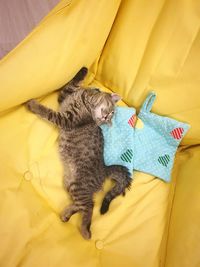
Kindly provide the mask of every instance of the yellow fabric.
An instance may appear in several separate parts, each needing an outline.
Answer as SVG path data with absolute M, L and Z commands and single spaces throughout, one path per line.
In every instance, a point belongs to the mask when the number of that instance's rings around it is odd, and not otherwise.
M 1 179 L 0 210 L 0 266 L 9 267 L 17 266 L 82 267 L 106 266 L 125 267 L 199 267 L 200 235 L 199 227 L 200 221 L 199 197 L 200 135 L 200 93 L 199 89 L 200 49 L 200 41 L 199 26 L 200 22 L 199 3 L 195 0 L 170 1 L 158 0 L 151 1 L 141 0 L 136 1 L 128 0 L 75 0 L 71 1 L 63 0 L 22 43 L 0 62 L 0 153 L 0 175 Z M 90 73 L 86 81 L 103 89 L 117 92 L 122 95 L 124 103 L 138 108 L 151 88 L 159 95 L 152 111 L 191 123 L 191 129 L 185 138 L 177 155 L 173 172 L 173 182 L 167 184 L 149 175 L 137 172 L 131 191 L 126 194 L 125 198 L 119 197 L 112 202 L 109 213 L 103 216 L 98 213 L 104 193 L 111 185 L 107 182 L 103 192 L 97 193 L 92 223 L 92 240 L 88 241 L 83 240 L 78 229 L 81 218 L 79 214 L 74 215 L 68 223 L 61 223 L 58 214 L 66 204 L 70 201 L 62 186 L 62 169 L 57 150 L 57 129 L 27 111 L 23 105 L 24 101 L 34 97 L 42 97 L 41 101 L 50 107 L 57 108 L 57 95 L 54 91 L 70 79 L 83 65 L 90 67 Z
M 15 49 L 7 56 L 2 61 L 0 65 L 1 70 L 0 75 L 0 83 L 4 85 L 0 94 L 0 111 L 4 110 L 21 103 L 32 97 L 42 96 L 46 93 L 51 92 L 60 87 L 73 76 L 75 72 L 85 64 L 87 66 L 91 65 L 100 54 L 110 30 L 119 6 L 120 0 L 111 1 L 75 0 L 71 1 L 65 0 L 60 3 L 51 14 L 45 18 L 37 28 Z M 102 14 L 104 19 L 102 21 Z

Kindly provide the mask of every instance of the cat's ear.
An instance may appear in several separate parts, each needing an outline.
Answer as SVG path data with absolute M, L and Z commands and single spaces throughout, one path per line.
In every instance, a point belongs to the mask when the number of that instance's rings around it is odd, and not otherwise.
M 121 98 L 118 94 L 114 93 L 112 93 L 111 96 L 112 100 L 114 104 L 118 102 L 120 99 L 121 101 Z

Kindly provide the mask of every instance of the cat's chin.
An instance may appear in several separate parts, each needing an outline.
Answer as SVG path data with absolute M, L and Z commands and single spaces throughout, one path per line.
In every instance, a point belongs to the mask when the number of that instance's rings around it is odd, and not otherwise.
M 99 121 L 97 122 L 96 122 L 99 127 L 103 125 L 106 125 L 110 127 L 112 126 L 112 122 L 111 121 L 109 122 L 103 121 Z
M 110 121 L 111 122 L 106 122 L 105 124 L 110 127 L 112 127 L 112 122 Z
M 96 121 L 97 126 L 99 126 L 99 127 L 105 124 L 106 123 L 101 122 L 97 121 L 99 122 Z

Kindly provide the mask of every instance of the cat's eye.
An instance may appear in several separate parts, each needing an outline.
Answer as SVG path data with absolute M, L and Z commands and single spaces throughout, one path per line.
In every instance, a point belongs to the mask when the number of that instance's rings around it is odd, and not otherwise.
M 103 116 L 103 119 L 106 120 L 112 115 L 114 114 L 114 111 L 111 111 L 111 112 Z
M 92 90 L 99 93 L 102 92 L 97 88 L 93 89 Z

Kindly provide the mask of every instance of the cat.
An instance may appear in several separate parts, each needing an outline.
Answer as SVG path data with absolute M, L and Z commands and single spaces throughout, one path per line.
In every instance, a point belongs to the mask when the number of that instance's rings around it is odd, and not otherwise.
M 91 239 L 91 232 L 90 228 L 94 203 L 93 198 L 94 193 L 100 190 L 106 178 L 110 177 L 115 183 L 114 187 L 105 195 L 101 206 L 100 213 L 103 214 L 107 212 L 111 201 L 120 194 L 125 195 L 125 188 L 130 189 L 132 179 L 126 167 L 118 165 L 105 166 L 103 155 L 103 137 L 100 126 L 102 124 L 110 124 L 114 113 L 116 103 L 121 98 L 116 94 L 110 94 L 105 92 L 101 92 L 98 88 L 85 88 L 79 84 L 84 79 L 87 74 L 87 68 L 83 67 L 68 84 L 61 88 L 58 98 L 59 106 L 59 112 L 46 107 L 33 99 L 28 101 L 26 105 L 29 110 L 52 123 L 59 128 L 59 150 L 64 169 L 64 187 L 71 196 L 72 204 L 66 207 L 60 215 L 61 220 L 65 222 L 69 220 L 71 216 L 77 212 L 82 212 L 81 234 L 86 239 Z

